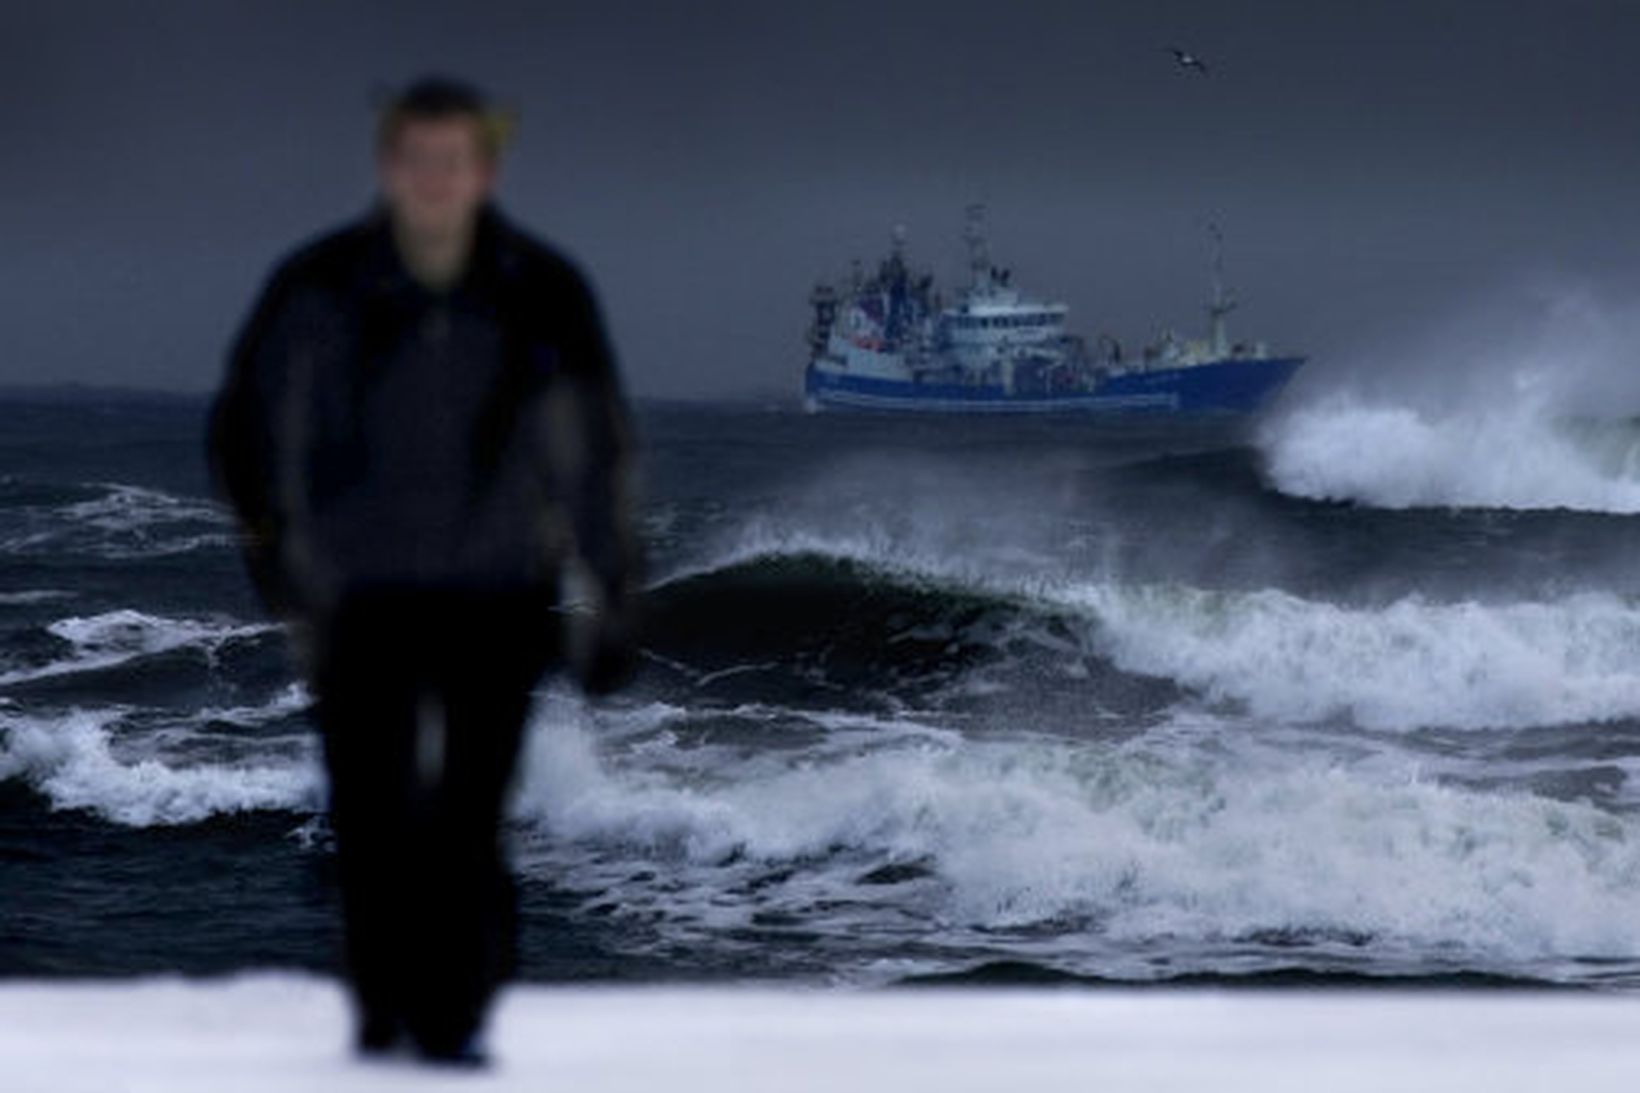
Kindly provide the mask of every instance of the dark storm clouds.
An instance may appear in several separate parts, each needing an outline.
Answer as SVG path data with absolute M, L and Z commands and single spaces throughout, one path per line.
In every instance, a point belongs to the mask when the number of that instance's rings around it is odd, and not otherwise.
M 201 390 L 217 382 L 221 352 L 271 260 L 298 240 L 363 208 L 370 194 L 371 89 L 432 68 L 472 75 L 521 112 L 519 142 L 505 169 L 502 200 L 518 217 L 580 258 L 601 288 L 631 387 L 641 395 L 788 393 L 796 388 L 810 283 L 879 254 L 894 223 L 908 226 L 915 258 L 954 278 L 963 205 L 989 202 L 995 255 L 1027 286 L 1071 303 L 1076 328 L 1140 339 L 1163 325 L 1196 326 L 1205 286 L 1205 221 L 1223 224 L 1241 332 L 1314 354 L 1321 377 L 1457 307 L 1542 275 L 1585 280 L 1616 298 L 1640 279 L 1633 208 L 1639 191 L 1640 3 L 1017 3 L 742 3 L 69 3 L 8 6 L 0 19 L 2 384 L 73 381 Z M 1212 67 L 1207 78 L 1175 67 L 1166 46 L 1195 49 Z

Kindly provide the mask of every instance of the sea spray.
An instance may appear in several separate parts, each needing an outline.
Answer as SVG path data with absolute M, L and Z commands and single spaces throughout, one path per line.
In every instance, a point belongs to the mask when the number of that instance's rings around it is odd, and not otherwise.
M 1532 406 L 1437 413 L 1402 405 L 1366 403 L 1341 395 L 1293 412 L 1269 425 L 1260 440 L 1271 482 L 1281 491 L 1300 497 L 1351 502 L 1383 508 L 1456 507 L 1512 509 L 1566 509 L 1623 514 L 1640 513 L 1640 425 L 1587 422 L 1549 416 Z

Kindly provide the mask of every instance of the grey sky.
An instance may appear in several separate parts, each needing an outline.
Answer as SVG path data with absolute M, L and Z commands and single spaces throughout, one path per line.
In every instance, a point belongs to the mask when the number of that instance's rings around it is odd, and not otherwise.
M 1205 286 L 1205 221 L 1223 224 L 1242 333 L 1313 354 L 1318 375 L 1370 365 L 1373 345 L 1403 344 L 1422 325 L 1524 284 L 1586 282 L 1617 301 L 1640 282 L 1634 212 L 1640 169 L 1634 117 L 1640 98 L 1640 3 L 1564 0 L 1536 3 L 922 2 L 761 3 L 65 2 L 7 6 L 0 18 L 0 250 L 1 384 L 73 381 L 203 390 L 218 381 L 222 351 L 270 262 L 296 242 L 363 209 L 370 198 L 370 92 L 429 69 L 469 75 L 520 110 L 519 142 L 504 170 L 503 205 L 581 260 L 600 286 L 630 387 L 640 395 L 792 393 L 799 377 L 806 295 L 814 279 L 878 257 L 894 224 L 908 226 L 914 258 L 955 278 L 963 206 L 989 202 L 995 256 L 1027 287 L 1071 303 L 1073 327 L 1138 340 L 1163 325 L 1195 326 Z M 1176 43 L 1201 53 L 1213 69 L 1206 79 L 1175 68 L 1165 49 Z

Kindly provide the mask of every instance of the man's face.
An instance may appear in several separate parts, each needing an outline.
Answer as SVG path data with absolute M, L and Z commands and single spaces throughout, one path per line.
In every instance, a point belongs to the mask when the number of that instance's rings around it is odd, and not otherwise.
M 380 186 L 393 217 L 415 234 L 440 234 L 463 229 L 490 193 L 495 177 L 495 163 L 483 153 L 478 123 L 470 117 L 457 117 L 406 121 L 399 128 L 393 142 L 377 157 Z

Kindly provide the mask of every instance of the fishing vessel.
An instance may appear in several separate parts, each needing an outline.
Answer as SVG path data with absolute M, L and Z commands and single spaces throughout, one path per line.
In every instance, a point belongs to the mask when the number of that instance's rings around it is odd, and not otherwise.
M 1034 298 L 1013 285 L 1011 271 L 992 264 L 982 205 L 969 208 L 964 232 L 970 276 L 968 285 L 947 305 L 931 274 L 907 263 L 905 230 L 895 228 L 891 252 L 870 277 L 858 268 L 843 283 L 820 282 L 811 294 L 810 357 L 804 379 L 805 405 L 811 410 L 854 410 L 946 414 L 1061 414 L 1181 416 L 1242 416 L 1263 408 L 1305 362 L 1303 356 L 1272 352 L 1264 342 L 1231 342 L 1226 320 L 1237 304 L 1223 286 L 1221 238 L 1215 229 L 1212 292 L 1207 308 L 1210 329 L 1206 338 L 1186 339 L 1168 329 L 1134 354 L 1109 335 L 1089 341 L 1066 330 L 1067 305 Z

